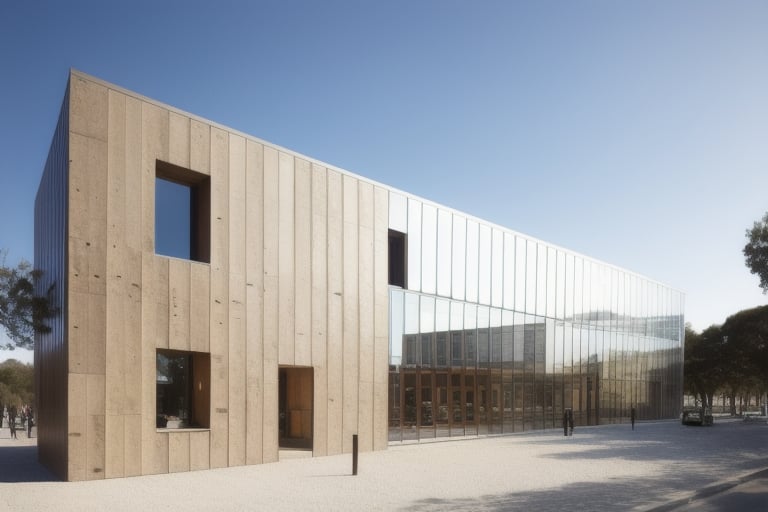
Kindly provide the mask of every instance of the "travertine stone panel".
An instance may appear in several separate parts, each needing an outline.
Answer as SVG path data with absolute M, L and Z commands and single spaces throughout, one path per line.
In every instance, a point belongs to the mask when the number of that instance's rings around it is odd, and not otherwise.
M 68 437 L 68 465 L 67 478 L 71 481 L 82 481 L 87 479 L 86 469 L 87 465 L 87 455 L 86 442 L 87 438 L 86 415 L 80 415 L 74 416 L 70 415 L 68 419 L 69 428 Z
M 110 414 L 105 417 L 106 421 L 105 430 L 105 470 L 104 474 L 105 478 L 116 478 L 125 476 L 125 441 L 124 420 L 125 416 L 118 414 Z
M 375 186 L 374 193 L 374 306 L 375 310 L 374 315 L 374 415 L 373 419 L 374 435 L 374 450 L 386 449 L 388 441 L 388 402 L 389 335 L 388 252 L 388 190 Z
M 169 283 L 168 287 L 169 317 L 168 348 L 178 350 L 190 350 L 190 323 L 191 263 L 171 257 L 168 261 L 168 269 Z
M 246 251 L 246 386 L 246 464 L 262 463 L 263 457 L 263 405 L 264 399 L 263 388 L 264 384 L 263 361 L 264 356 L 262 331 L 263 325 L 264 257 L 263 229 L 264 201 L 264 149 L 262 145 L 247 140 L 246 151 L 246 217 L 245 221 Z
M 88 174 L 88 192 L 87 237 L 89 268 L 89 292 L 93 294 L 105 295 L 106 291 L 105 280 L 106 282 L 107 214 L 108 155 L 107 143 L 93 139 L 87 139 L 88 157 L 83 171 Z
M 70 113 L 69 128 L 71 132 L 88 137 L 106 141 L 108 124 L 108 91 L 107 87 L 92 81 L 80 77 L 72 76 L 70 82 Z
M 145 206 L 143 202 L 145 198 L 142 193 L 143 176 L 142 171 L 142 113 L 141 102 L 134 98 L 126 97 L 125 102 L 125 180 L 126 202 L 125 246 L 139 252 L 142 248 L 142 213 Z M 154 205 L 154 197 L 152 199 Z
M 86 377 L 86 410 L 88 415 L 105 415 L 105 378 L 104 374 L 87 374 Z
M 190 295 L 190 348 L 193 351 L 204 352 L 209 352 L 210 322 L 210 266 L 206 264 L 201 264 L 192 262 L 190 270 L 191 272 Z
M 106 348 L 106 307 L 104 295 L 100 295 L 88 294 L 88 322 L 87 355 L 87 369 L 89 373 L 105 375 L 106 367 L 106 358 L 105 354 Z
M 228 398 L 229 390 L 228 360 L 229 344 L 229 279 L 228 275 L 229 265 L 229 142 L 227 133 L 217 128 L 211 128 L 211 208 L 212 216 L 211 239 L 211 331 L 210 340 L 211 364 L 211 468 L 228 467 L 229 454 L 228 427 L 229 402 Z
M 278 245 L 279 257 L 278 265 L 279 271 L 279 302 L 278 306 L 279 322 L 279 363 L 285 365 L 295 365 L 295 234 L 294 185 L 295 180 L 294 169 L 294 157 L 286 153 L 280 152 L 278 156 L 279 169 L 278 174 L 278 207 L 279 229 Z
M 208 431 L 202 431 L 198 432 L 191 432 L 189 440 L 190 456 L 190 470 L 202 470 L 209 469 L 210 465 L 210 456 L 209 452 L 210 434 Z
M 273 148 L 264 146 L 264 206 L 263 215 L 264 243 L 263 340 L 264 401 L 263 406 L 263 462 L 274 462 L 278 460 L 278 305 L 279 298 L 278 275 L 279 270 L 278 257 L 279 224 L 278 215 L 278 191 L 279 187 L 278 168 L 278 152 Z
M 105 453 L 105 415 L 88 415 L 86 418 L 86 450 L 87 458 L 86 479 L 91 480 L 100 479 L 104 479 Z
M 185 472 L 190 470 L 190 432 L 168 432 L 169 454 L 169 472 Z
M 310 163 L 304 159 L 295 158 L 295 192 L 294 196 L 295 226 L 295 305 L 294 309 L 295 329 L 294 333 L 295 345 L 295 359 L 294 364 L 300 366 L 312 366 L 311 319 L 311 228 L 312 224 L 311 213 L 311 192 L 312 180 Z
M 358 180 L 353 177 L 344 175 L 342 179 L 343 205 L 343 356 L 343 435 L 342 444 L 344 452 L 352 451 L 352 434 L 358 434 L 359 353 L 359 295 L 358 291 L 359 277 L 358 190 Z
M 106 373 L 105 412 L 109 415 L 122 414 L 125 408 L 125 321 L 126 305 L 124 279 L 127 268 L 125 243 L 126 231 L 126 165 L 125 144 L 126 138 L 125 95 L 110 90 L 109 100 L 108 167 L 107 207 L 106 282 Z M 113 416 L 107 418 L 107 458 L 105 476 L 122 476 L 123 433 L 122 418 L 117 422 Z M 120 449 L 114 449 L 118 444 Z
M 327 269 L 328 297 L 327 352 L 328 403 L 327 442 L 329 455 L 341 453 L 342 449 L 343 385 L 343 294 L 343 210 L 342 175 L 336 171 L 328 170 L 327 177 L 327 209 L 328 213 L 327 226 Z
M 142 386 L 142 257 L 140 252 L 132 248 L 127 248 L 125 252 L 125 271 L 122 279 L 123 283 L 125 300 L 123 301 L 125 326 L 124 335 L 124 355 L 125 359 L 123 372 L 125 386 L 124 391 L 125 395 L 122 414 L 141 415 Z
M 190 136 L 191 140 L 190 147 L 190 165 L 191 169 L 204 174 L 210 175 L 210 170 L 211 128 L 209 125 L 193 119 L 190 123 Z
M 77 292 L 70 290 L 69 295 L 69 314 L 68 337 L 69 346 L 68 350 L 69 370 L 72 373 L 86 373 L 88 365 L 88 334 L 89 330 L 88 315 L 88 301 L 89 294 Z
M 69 237 L 68 242 L 68 247 L 69 263 L 68 274 L 69 292 L 77 292 L 88 293 L 88 242 L 84 239 Z
M 170 111 L 169 124 L 169 162 L 176 165 L 186 168 L 190 168 L 190 120 L 187 116 L 183 116 Z
M 154 203 L 155 199 L 156 160 L 168 161 L 169 135 L 169 111 L 142 101 L 142 199 L 141 203 L 142 209 L 142 250 L 148 253 L 155 253 L 155 207 Z
M 246 185 L 245 175 L 246 167 L 246 147 L 244 138 L 230 134 L 229 141 L 229 298 L 229 448 L 229 466 L 245 465 L 246 445 L 246 298 L 245 273 L 246 219 L 245 215 Z
M 327 169 L 314 163 L 311 170 L 312 182 L 311 221 L 311 276 L 312 290 L 311 295 L 312 365 L 314 369 L 314 410 L 313 455 L 317 456 L 328 455 L 328 405 L 327 338 L 328 285 L 327 280 L 328 261 L 327 256 L 327 215 L 328 211 L 327 196 Z
M 358 182 L 358 232 L 359 236 L 358 271 L 359 317 L 359 367 L 358 420 L 359 447 L 360 451 L 371 451 L 373 446 L 373 375 L 374 353 L 374 263 L 373 244 L 374 204 L 373 185 L 363 182 Z
M 124 419 L 125 453 L 124 458 L 124 476 L 136 476 L 142 474 L 142 453 L 145 448 L 142 443 L 142 416 L 139 414 L 125 414 Z

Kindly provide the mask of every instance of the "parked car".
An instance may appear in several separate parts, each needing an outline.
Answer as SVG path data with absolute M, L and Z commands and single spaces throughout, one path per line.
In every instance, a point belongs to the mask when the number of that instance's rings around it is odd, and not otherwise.
M 711 408 L 702 406 L 698 406 L 694 407 L 684 407 L 682 414 L 682 425 L 693 425 L 712 426 L 714 422 Z

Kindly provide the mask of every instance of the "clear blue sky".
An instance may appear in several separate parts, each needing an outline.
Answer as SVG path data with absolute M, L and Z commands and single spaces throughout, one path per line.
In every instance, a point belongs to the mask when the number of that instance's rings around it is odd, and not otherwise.
M 59 111 L 70 66 L 139 93 L 370 178 L 665 282 L 687 293 L 686 318 L 698 331 L 739 310 L 768 302 L 743 262 L 744 231 L 768 209 L 768 1 L 354 1 L 129 1 L 52 1 L 0 1 L 0 246 L 10 250 L 9 261 L 33 257 L 33 201 Z

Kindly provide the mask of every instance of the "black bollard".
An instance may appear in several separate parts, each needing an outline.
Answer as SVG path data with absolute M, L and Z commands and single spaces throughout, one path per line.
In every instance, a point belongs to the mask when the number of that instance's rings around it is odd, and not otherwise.
M 352 468 L 352 472 L 353 476 L 357 475 L 358 469 L 358 435 L 354 433 L 353 437 L 352 458 L 353 465 Z

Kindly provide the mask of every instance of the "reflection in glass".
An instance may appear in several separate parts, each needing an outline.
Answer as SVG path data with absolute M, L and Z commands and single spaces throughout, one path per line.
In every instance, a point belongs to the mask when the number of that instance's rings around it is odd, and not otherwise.
M 451 277 L 452 271 L 451 267 L 452 245 L 452 217 L 451 213 L 444 210 L 438 210 L 437 256 L 437 294 L 446 297 L 451 297 Z
M 457 215 L 453 215 L 452 260 L 452 297 L 458 300 L 464 300 L 465 296 L 465 273 L 466 259 L 466 220 L 462 217 Z
M 515 275 L 515 310 L 523 312 L 526 306 L 525 302 L 526 296 L 526 255 L 527 253 L 526 240 L 520 237 L 516 237 Z
M 390 290 L 390 365 L 400 365 L 402 354 L 402 342 L 404 331 L 404 314 L 403 312 L 404 298 L 403 292 L 398 290 Z
M 527 244 L 526 273 L 526 294 L 525 311 L 532 314 L 535 313 L 536 307 L 536 291 L 537 281 L 536 277 L 537 267 L 537 244 L 534 242 L 529 240 Z
M 408 277 L 408 289 L 416 291 L 421 291 L 421 275 L 422 271 L 421 266 L 421 246 L 422 242 L 421 238 L 421 202 L 409 198 L 408 203 L 408 267 L 407 271 Z
M 537 244 L 537 261 L 536 284 L 536 304 L 535 313 L 540 316 L 546 316 L 547 291 L 547 249 L 545 245 L 541 244 Z
M 583 259 L 579 257 L 575 257 L 574 264 L 574 306 L 573 319 L 574 323 L 580 324 L 582 321 L 582 311 L 583 289 Z
M 479 302 L 485 305 L 489 305 L 491 301 L 491 265 L 492 261 L 491 246 L 491 229 L 485 225 L 480 225 L 479 230 L 479 259 L 478 263 L 479 271 Z
M 492 295 L 491 300 L 491 304 L 496 307 L 503 307 L 503 294 L 504 274 L 503 269 L 504 259 L 504 239 L 503 232 L 498 229 L 493 229 L 492 234 L 492 249 L 491 280 L 491 289 Z
M 407 233 L 408 223 L 407 207 L 408 203 L 406 197 L 400 194 L 393 192 L 389 192 L 389 228 L 403 233 Z
M 503 288 L 503 302 L 504 308 L 511 310 L 515 309 L 514 303 L 515 291 L 515 236 L 509 233 L 504 233 L 504 266 L 503 277 L 504 281 Z
M 466 234 L 466 300 L 470 302 L 477 302 L 478 298 L 478 261 L 479 239 L 479 228 L 477 223 L 467 219 Z
M 435 207 L 424 204 L 422 207 L 422 266 L 421 270 L 422 274 L 422 292 L 427 293 L 434 294 L 436 291 L 437 254 L 436 256 L 437 244 L 437 212 Z

